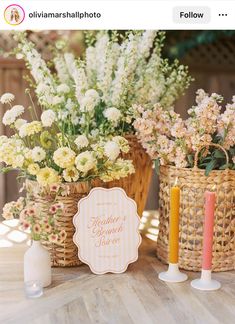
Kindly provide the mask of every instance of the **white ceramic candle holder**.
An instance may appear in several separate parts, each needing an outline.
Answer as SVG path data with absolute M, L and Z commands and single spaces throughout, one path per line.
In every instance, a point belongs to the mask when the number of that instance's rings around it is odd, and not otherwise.
M 216 290 L 220 288 L 221 286 L 220 282 L 219 282 L 216 280 L 211 279 L 211 270 L 203 270 L 202 268 L 201 277 L 200 279 L 196 279 L 191 282 L 191 286 L 196 289 L 201 290 L 205 290 L 209 291 L 212 290 Z
M 42 296 L 43 294 L 43 290 L 42 285 L 40 281 L 35 280 L 33 281 L 28 281 L 24 283 L 24 286 L 25 294 L 27 298 L 37 298 Z
M 188 278 L 188 276 L 184 273 L 180 272 L 178 265 L 178 263 L 175 264 L 169 263 L 169 266 L 167 271 L 165 272 L 161 272 L 158 277 L 159 277 L 159 279 L 163 281 L 175 283 L 180 282 L 186 281 Z

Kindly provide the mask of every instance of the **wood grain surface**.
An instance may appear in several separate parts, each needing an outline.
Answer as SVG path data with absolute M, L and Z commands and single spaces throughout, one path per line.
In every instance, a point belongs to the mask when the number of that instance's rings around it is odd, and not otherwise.
M 179 284 L 170 284 L 162 282 L 158 279 L 158 273 L 166 269 L 166 265 L 164 265 L 156 258 L 155 253 L 156 242 L 144 238 L 140 248 L 140 255 L 138 261 L 130 265 L 126 273 L 120 274 L 93 275 L 86 264 L 76 268 L 68 268 L 64 269 L 58 268 L 53 268 L 53 283 L 50 288 L 44 289 L 44 295 L 38 299 L 26 299 L 23 290 L 23 254 L 27 248 L 25 243 L 21 244 L 16 244 L 8 248 L 0 248 L 0 323 L 6 324 L 10 323 L 23 324 L 55 324 L 118 323 L 122 324 L 141 323 L 145 324 L 158 323 L 169 324 L 173 323 L 184 324 L 198 323 L 203 324 L 234 324 L 235 312 L 235 272 L 216 273 L 212 275 L 223 284 L 219 291 L 211 292 L 201 292 L 190 287 L 190 281 L 200 274 L 188 272 L 189 280 Z

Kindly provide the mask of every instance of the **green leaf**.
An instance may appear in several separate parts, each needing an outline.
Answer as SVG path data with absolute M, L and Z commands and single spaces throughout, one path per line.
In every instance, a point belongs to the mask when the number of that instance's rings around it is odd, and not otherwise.
M 205 170 L 205 175 L 208 176 L 210 172 L 214 169 L 217 163 L 217 161 L 215 160 L 210 160 L 212 161 L 208 163 Z
M 200 163 L 199 168 L 205 168 L 208 164 L 208 162 L 203 162 L 205 163 Z
M 211 161 L 212 159 L 212 157 L 210 156 L 208 156 L 202 159 L 204 161 Z
M 235 147 L 231 147 L 233 148 L 230 148 L 229 152 L 232 158 L 233 157 L 235 156 Z
M 159 158 L 154 161 L 155 168 L 157 175 L 159 175 L 160 167 L 160 159 Z
M 194 159 L 193 155 L 188 155 L 188 161 L 191 167 L 192 166 L 194 165 Z
M 14 169 L 11 167 L 4 167 L 0 169 L 0 173 L 6 173 Z
M 218 169 L 222 170 L 226 170 L 224 169 L 230 168 L 231 164 L 226 164 L 228 163 L 225 164 L 219 167 L 221 168 Z
M 225 155 L 221 150 L 217 149 L 213 152 L 215 153 L 213 154 L 215 158 L 221 159 L 219 158 L 225 158 Z

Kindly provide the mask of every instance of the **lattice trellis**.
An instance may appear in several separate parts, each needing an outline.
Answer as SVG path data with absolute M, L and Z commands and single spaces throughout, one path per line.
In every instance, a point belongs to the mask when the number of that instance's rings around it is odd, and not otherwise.
M 67 39 L 71 38 L 72 34 L 77 33 L 74 31 L 47 31 L 35 32 L 29 31 L 28 34 L 28 38 L 34 43 L 35 43 L 37 49 L 42 55 L 44 59 L 49 60 L 52 58 L 51 47 L 51 45 L 55 43 L 58 39 L 62 38 L 66 38 Z M 9 55 L 9 54 L 17 45 L 16 41 L 14 40 L 12 32 L 4 31 L 3 30 L 0 34 L 0 56 L 5 57 Z
M 182 63 L 188 65 L 191 70 L 211 70 L 221 72 L 234 72 L 235 68 L 235 34 L 231 32 L 229 33 L 218 31 L 208 31 L 206 36 L 202 34 L 206 32 L 194 31 L 188 31 L 173 31 L 167 32 L 164 49 L 164 55 L 172 57 L 178 57 Z
M 225 71 L 230 70 L 235 70 L 235 36 L 231 39 L 225 39 L 217 41 L 214 43 L 204 44 L 197 47 L 191 50 L 187 53 L 183 59 L 183 63 L 184 63 L 193 67 L 203 67 L 207 69 L 212 69 Z

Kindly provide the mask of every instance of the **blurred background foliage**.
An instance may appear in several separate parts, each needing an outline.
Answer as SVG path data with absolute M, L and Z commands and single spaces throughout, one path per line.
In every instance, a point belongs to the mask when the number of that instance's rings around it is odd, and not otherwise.
M 224 47 L 234 54 L 234 46 L 232 46 L 235 40 L 235 30 L 220 30 L 212 31 L 208 30 L 204 31 L 175 31 L 166 31 L 165 45 L 163 49 L 163 56 L 172 60 L 176 58 L 189 61 L 191 56 L 193 59 L 193 51 L 201 52 L 203 47 L 208 50 L 208 57 L 211 53 L 212 57 L 211 64 L 214 57 L 211 52 L 211 48 L 214 47 L 217 49 Z M 62 40 L 66 45 L 66 49 L 72 51 L 77 54 L 82 55 L 85 49 L 85 35 L 83 31 L 27 31 L 29 39 L 36 43 L 38 49 L 41 50 L 42 54 L 45 59 L 50 59 L 50 55 L 53 44 Z M 9 57 L 11 51 L 17 45 L 13 39 L 11 32 L 4 31 L 6 32 L 0 32 L 0 55 L 3 57 Z M 122 35 L 125 31 L 119 31 Z M 94 31 L 90 33 L 95 33 L 98 31 Z

